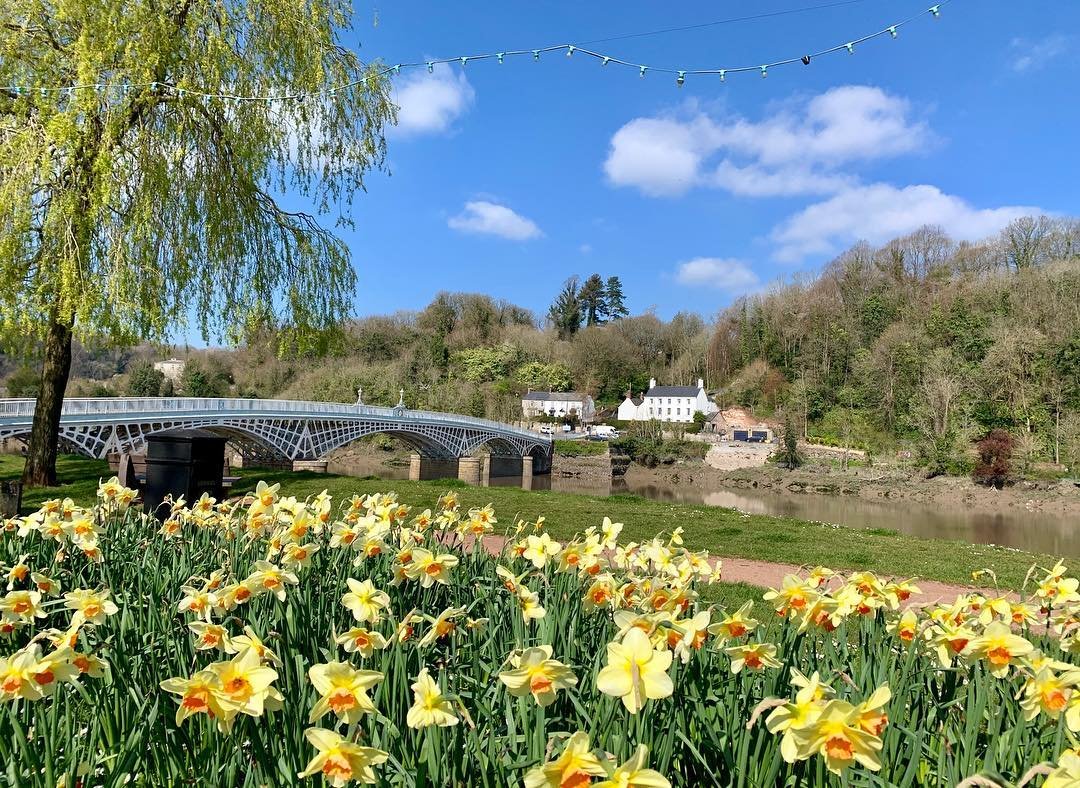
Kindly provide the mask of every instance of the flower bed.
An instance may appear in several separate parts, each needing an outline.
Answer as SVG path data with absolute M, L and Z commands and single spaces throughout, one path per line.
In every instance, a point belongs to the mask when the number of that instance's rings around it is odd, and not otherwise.
M 134 494 L 112 481 L 100 485 L 98 505 L 88 510 L 60 500 L 4 524 L 0 553 L 9 588 L 0 601 L 0 712 L 9 735 L 0 736 L 3 777 L 11 785 L 230 785 L 349 784 L 661 788 L 668 785 L 952 785 L 977 774 L 1002 785 L 1044 779 L 1047 786 L 1074 785 L 1080 774 L 1073 735 L 1080 730 L 1079 585 L 1061 565 L 1043 571 L 1030 599 L 965 597 L 920 610 L 905 605 L 915 585 L 862 572 L 843 577 L 819 567 L 765 594 L 764 602 L 731 611 L 705 606 L 698 595 L 720 578 L 720 566 L 682 546 L 678 530 L 643 544 L 620 543 L 621 525 L 607 520 L 560 545 L 537 523 L 512 523 L 502 555 L 483 550 L 482 537 L 503 529 L 490 507 L 463 510 L 452 492 L 435 509 L 416 512 L 391 493 L 335 502 L 324 494 L 301 502 L 263 484 L 243 502 L 177 504 L 162 525 L 129 507 Z

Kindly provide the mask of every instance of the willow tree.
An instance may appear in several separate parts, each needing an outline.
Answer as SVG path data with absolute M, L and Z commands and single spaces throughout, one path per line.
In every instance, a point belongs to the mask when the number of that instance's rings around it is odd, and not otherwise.
M 54 483 L 60 412 L 70 369 L 72 336 L 126 343 L 140 339 L 163 340 L 196 327 L 205 339 L 237 338 L 244 331 L 273 329 L 291 347 L 304 347 L 349 312 L 355 281 L 348 250 L 332 230 L 350 222 L 353 195 L 363 188 L 365 174 L 385 163 L 384 126 L 395 119 L 385 76 L 378 65 L 365 64 L 339 43 L 351 20 L 350 0 L 5 0 L 0 15 L 0 331 L 8 347 L 41 347 L 41 381 L 24 478 L 29 485 Z M 323 227 L 315 216 L 333 214 L 332 229 Z M 293 210 L 296 204 L 316 205 L 311 215 Z

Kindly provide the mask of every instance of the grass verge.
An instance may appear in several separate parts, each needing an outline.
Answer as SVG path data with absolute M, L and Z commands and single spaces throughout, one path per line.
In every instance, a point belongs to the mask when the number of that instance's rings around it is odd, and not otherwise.
M 465 506 L 495 505 L 502 526 L 509 526 L 519 517 L 529 520 L 543 515 L 553 537 L 564 539 L 590 525 L 599 525 L 605 516 L 625 524 L 624 541 L 651 539 L 656 533 L 683 527 L 686 547 L 718 555 L 801 565 L 825 565 L 838 569 L 864 569 L 891 576 L 908 576 L 959 584 L 972 584 L 971 572 L 986 568 L 995 572 L 1002 587 L 1019 590 L 1032 563 L 1051 567 L 1055 557 L 1012 549 L 945 540 L 923 539 L 883 529 L 857 529 L 787 518 L 747 514 L 719 507 L 655 501 L 628 495 L 605 497 L 504 487 L 471 488 L 456 480 L 411 482 L 259 469 L 242 469 L 234 492 L 250 491 L 260 479 L 281 484 L 284 493 L 302 498 L 327 489 L 335 498 L 395 489 L 413 506 L 434 506 L 439 495 L 450 487 L 460 487 Z M 69 497 L 84 505 L 93 499 L 98 479 L 110 475 L 106 462 L 66 456 L 57 463 L 61 487 L 26 491 L 23 512 L 35 509 L 47 498 Z M 0 479 L 18 477 L 22 467 L 22 457 L 0 455 Z

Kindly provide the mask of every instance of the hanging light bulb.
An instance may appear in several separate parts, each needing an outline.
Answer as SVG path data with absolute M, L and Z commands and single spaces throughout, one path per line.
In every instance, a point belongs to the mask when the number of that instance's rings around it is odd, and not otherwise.
M 891 26 L 887 29 L 893 39 L 896 39 L 898 36 L 898 34 L 896 26 Z
M 602 59 L 602 64 L 603 66 L 607 66 L 611 60 L 611 57 L 605 56 Z
M 575 46 L 571 45 L 568 45 L 566 56 L 571 58 L 576 48 Z
M 539 61 L 540 57 L 540 51 L 538 50 L 533 50 L 533 55 L 534 61 Z
M 808 55 L 803 55 L 801 58 L 801 62 L 805 65 L 809 65 L 811 61 L 811 57 Z
M 461 57 L 460 56 L 460 61 L 463 68 L 466 66 L 469 59 L 469 57 L 465 56 Z
M 427 69 L 429 74 L 433 73 L 434 67 L 434 63 L 430 61 L 427 64 Z
M 496 54 L 498 64 L 502 65 L 504 62 L 504 55 L 505 53 L 500 52 Z
M 760 68 L 762 78 L 767 78 L 768 74 L 767 70 L 768 66 L 763 64 Z
M 676 81 L 679 88 L 683 87 L 685 80 L 685 76 L 686 72 L 681 69 L 678 73 Z
M 397 64 L 393 67 L 393 71 L 395 75 L 399 75 L 401 71 L 401 64 Z
M 854 43 L 848 42 L 850 43 L 848 43 L 844 45 L 847 50 L 850 54 L 854 54 Z
M 719 77 L 721 82 L 725 82 L 726 81 L 725 76 L 726 78 L 726 69 L 720 69 L 719 72 Z
M 940 17 L 940 5 L 933 5 L 929 10 L 930 12 L 935 18 Z
M 647 68 L 647 67 L 643 65 L 639 67 L 639 76 L 640 78 L 644 78 L 646 74 Z

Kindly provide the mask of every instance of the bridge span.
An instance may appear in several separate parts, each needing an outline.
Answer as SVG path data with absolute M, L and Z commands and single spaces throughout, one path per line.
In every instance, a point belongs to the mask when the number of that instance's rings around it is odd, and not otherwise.
M 486 463 L 492 477 L 550 472 L 553 446 L 549 438 L 499 422 L 451 414 L 396 407 L 265 399 L 161 397 L 157 398 L 71 398 L 64 401 L 60 425 L 61 447 L 71 452 L 102 459 L 117 453 L 143 454 L 147 435 L 175 428 L 200 428 L 225 436 L 248 464 L 292 462 L 295 468 L 317 467 L 331 451 L 368 435 L 380 433 L 396 437 L 414 449 L 411 472 L 413 479 L 456 477 L 479 482 L 480 458 L 475 456 L 483 446 L 490 452 Z M 29 437 L 35 405 L 32 399 L 0 399 L 0 439 Z

